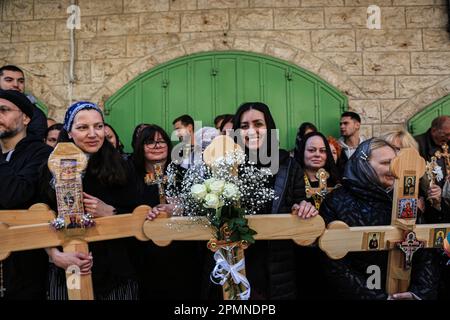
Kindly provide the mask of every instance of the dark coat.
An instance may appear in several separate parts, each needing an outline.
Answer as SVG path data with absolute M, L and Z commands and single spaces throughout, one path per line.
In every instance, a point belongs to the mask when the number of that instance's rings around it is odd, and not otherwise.
M 41 141 L 32 137 L 26 137 L 17 144 L 9 162 L 6 161 L 6 154 L 0 154 L 0 210 L 11 209 L 27 209 L 36 202 L 36 199 L 38 187 L 39 167 L 46 162 L 52 149 Z M 6 299 L 46 299 L 46 281 L 48 262 L 48 257 L 43 249 L 12 253 L 3 263 L 4 279 L 6 290 Z
M 431 206 L 427 200 L 426 203 L 426 209 L 423 218 L 424 223 L 446 223 L 450 222 L 450 207 L 445 201 L 441 201 L 441 210 L 438 210 Z M 419 153 L 426 161 L 430 161 L 432 156 L 434 156 L 435 152 L 439 150 L 442 151 L 440 146 L 436 145 L 432 139 L 431 134 L 431 128 L 425 133 L 414 137 L 419 145 Z M 437 160 L 438 165 L 442 168 L 442 171 L 445 177 L 446 171 L 446 164 L 443 158 Z M 436 183 L 439 185 L 442 189 L 446 179 L 442 179 L 442 180 Z M 420 195 L 426 198 L 426 190 L 420 190 Z M 450 144 L 450 142 L 446 143 Z
M 279 240 L 275 241 L 259 240 L 245 250 L 246 274 L 251 286 L 251 299 L 267 299 L 280 300 L 295 299 L 297 295 L 296 283 L 295 244 L 289 240 Z M 271 182 L 277 197 L 268 208 L 268 212 L 260 212 L 267 214 L 271 210 L 272 213 L 290 213 L 293 204 L 305 199 L 304 194 L 305 194 L 304 185 L 302 185 L 303 177 L 302 171 L 299 165 L 294 159 L 290 157 L 288 152 L 284 150 L 280 150 L 280 165 L 278 173 L 275 175 Z M 210 298 L 221 299 L 221 292 L 222 288 L 211 283 L 209 275 L 213 269 L 214 263 L 211 252 L 205 270 L 203 298 Z M 212 289 L 213 285 L 217 289 Z
M 437 150 L 442 151 L 440 146 L 436 145 L 432 139 L 431 134 L 431 128 L 427 132 L 420 135 L 414 137 L 419 145 L 419 153 L 426 161 L 430 161 L 432 156 L 433 156 Z M 446 172 L 446 166 L 445 162 L 443 158 L 437 160 L 438 165 L 441 166 L 444 176 Z M 445 179 L 443 179 L 437 184 L 442 188 Z M 450 144 L 449 140 L 446 144 Z
M 35 105 L 33 109 L 33 115 L 29 124 L 27 128 L 27 135 L 35 138 L 41 141 L 45 140 L 45 133 L 48 126 L 47 125 L 47 118 L 44 113 L 40 108 Z M 28 95 L 29 99 L 31 98 Z
M 133 240 L 133 260 L 138 272 L 140 295 L 141 300 L 170 300 L 168 299 L 186 300 L 199 299 L 200 297 L 203 262 L 204 257 L 207 251 L 206 244 L 200 241 L 174 241 L 170 245 L 163 247 L 154 244 L 151 240 L 144 242 L 137 240 Z M 159 193 L 157 185 L 146 185 L 144 182 L 144 174 L 135 170 L 134 175 L 135 183 L 138 187 L 138 204 L 148 205 L 153 207 L 159 204 Z M 178 166 L 177 176 L 181 181 L 186 170 Z
M 326 276 L 335 298 L 350 299 L 387 299 L 385 289 L 388 253 L 383 251 L 376 252 L 350 253 L 342 259 L 332 260 L 322 254 L 322 261 Z M 340 220 L 351 226 L 364 226 L 391 225 L 392 194 L 384 192 L 370 184 L 365 184 L 356 180 L 343 179 L 343 185 L 328 195 L 321 206 L 320 213 L 327 224 L 335 220 Z M 435 299 L 439 273 L 438 266 L 433 250 L 419 250 L 414 256 L 411 284 L 409 290 L 424 299 Z M 367 289 L 366 282 L 371 274 L 367 274 L 367 268 L 371 265 L 378 265 L 381 270 L 381 289 Z

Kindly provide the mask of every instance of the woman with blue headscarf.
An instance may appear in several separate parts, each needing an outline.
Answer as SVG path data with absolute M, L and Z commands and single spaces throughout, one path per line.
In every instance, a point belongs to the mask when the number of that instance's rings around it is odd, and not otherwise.
M 137 206 L 135 183 L 130 177 L 131 171 L 125 161 L 111 143 L 105 142 L 104 120 L 102 111 L 96 104 L 85 101 L 80 101 L 70 106 L 65 114 L 64 127 L 59 136 L 59 142 L 72 142 L 88 156 L 88 164 L 83 176 L 83 199 L 85 211 L 96 217 L 108 216 L 130 212 Z M 67 292 L 65 282 L 65 271 L 69 266 L 77 265 L 82 273 L 92 272 L 95 299 L 102 300 L 126 300 L 137 299 L 138 293 L 137 283 L 129 254 L 129 238 L 97 242 L 90 244 L 91 254 L 61 252 L 59 248 L 48 248 L 47 252 L 53 262 L 50 269 L 50 280 L 49 295 L 50 299 L 62 300 L 67 299 Z M 44 171 L 42 181 L 44 202 L 48 203 L 52 208 L 56 209 L 56 201 L 54 187 L 51 182 L 51 175 L 46 167 Z
M 391 225 L 393 189 L 395 179 L 390 170 L 390 164 L 396 155 L 395 148 L 384 140 L 377 138 L 372 138 L 361 143 L 345 166 L 342 182 L 342 186 L 327 195 L 320 208 L 320 214 L 327 224 L 337 219 L 352 227 L 363 226 Z M 419 251 L 414 255 L 411 282 L 407 292 L 400 292 L 388 297 L 385 287 L 388 258 L 388 251 L 377 251 L 360 253 L 354 252 L 339 260 L 332 260 L 322 254 L 322 264 L 330 287 L 328 291 L 333 299 L 375 299 L 380 300 L 389 298 L 394 300 L 429 299 L 436 298 L 439 271 L 437 261 L 430 250 Z M 367 272 L 369 266 L 378 266 L 381 271 L 380 288 L 367 288 L 368 278 L 373 274 Z

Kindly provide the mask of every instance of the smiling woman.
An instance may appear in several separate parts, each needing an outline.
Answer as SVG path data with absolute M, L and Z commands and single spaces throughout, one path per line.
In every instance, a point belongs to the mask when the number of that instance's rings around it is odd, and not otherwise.
M 71 105 L 66 113 L 63 129 L 58 142 L 72 142 L 85 153 L 87 154 L 89 159 L 87 168 L 83 178 L 83 197 L 84 211 L 96 217 L 107 216 L 130 212 L 137 206 L 136 195 L 137 191 L 131 173 L 125 161 L 112 144 L 106 142 L 102 111 L 94 103 L 83 101 Z M 50 266 L 50 276 L 49 295 L 51 300 L 67 299 L 64 270 L 73 265 L 79 266 L 81 273 L 92 272 L 95 298 L 100 300 L 117 299 L 123 300 L 137 299 L 138 295 L 137 282 L 133 280 L 135 272 L 131 264 L 130 252 L 127 239 L 119 240 L 103 241 L 90 245 L 91 254 L 61 252 L 56 248 L 46 249 L 53 262 Z M 55 190 L 49 187 L 50 174 L 46 168 L 41 183 L 43 187 L 43 201 L 56 209 Z M 95 258 L 96 264 L 92 264 Z

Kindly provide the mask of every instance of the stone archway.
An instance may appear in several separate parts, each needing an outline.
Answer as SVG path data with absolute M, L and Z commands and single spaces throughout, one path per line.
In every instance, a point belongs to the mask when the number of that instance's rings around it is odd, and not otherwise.
M 428 106 L 434 102 L 450 94 L 450 77 L 424 90 L 418 94 L 403 103 L 393 110 L 382 119 L 383 123 L 390 124 L 404 124 L 416 114 L 424 110 Z

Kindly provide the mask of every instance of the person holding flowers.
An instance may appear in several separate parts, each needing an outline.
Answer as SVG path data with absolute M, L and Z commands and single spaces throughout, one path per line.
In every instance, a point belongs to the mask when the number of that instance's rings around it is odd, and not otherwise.
M 246 159 L 239 165 L 238 176 L 240 180 L 255 180 L 254 175 L 257 171 L 248 168 L 254 168 L 263 170 L 269 173 L 263 181 L 263 186 L 251 187 L 245 189 L 239 194 L 246 199 L 240 199 L 241 205 L 252 208 L 254 214 L 284 213 L 293 212 L 303 219 L 314 217 L 319 213 L 314 206 L 305 200 L 304 193 L 302 189 L 302 170 L 296 161 L 290 157 L 287 151 L 279 148 L 275 123 L 268 106 L 260 102 L 249 102 L 241 105 L 236 112 L 233 125 L 235 141 L 242 146 Z M 246 273 L 251 287 L 250 299 L 293 299 L 297 298 L 294 246 L 294 242 L 281 240 L 275 241 L 259 240 L 245 250 Z M 205 196 L 204 200 L 207 205 L 214 206 L 220 206 L 220 198 L 213 191 L 219 189 L 224 194 L 231 197 L 239 195 L 236 186 L 220 181 L 210 181 L 206 180 L 203 186 L 198 186 L 191 191 L 198 197 Z M 205 284 L 205 295 L 211 297 L 214 288 Z M 205 194 L 209 189 L 211 192 Z

